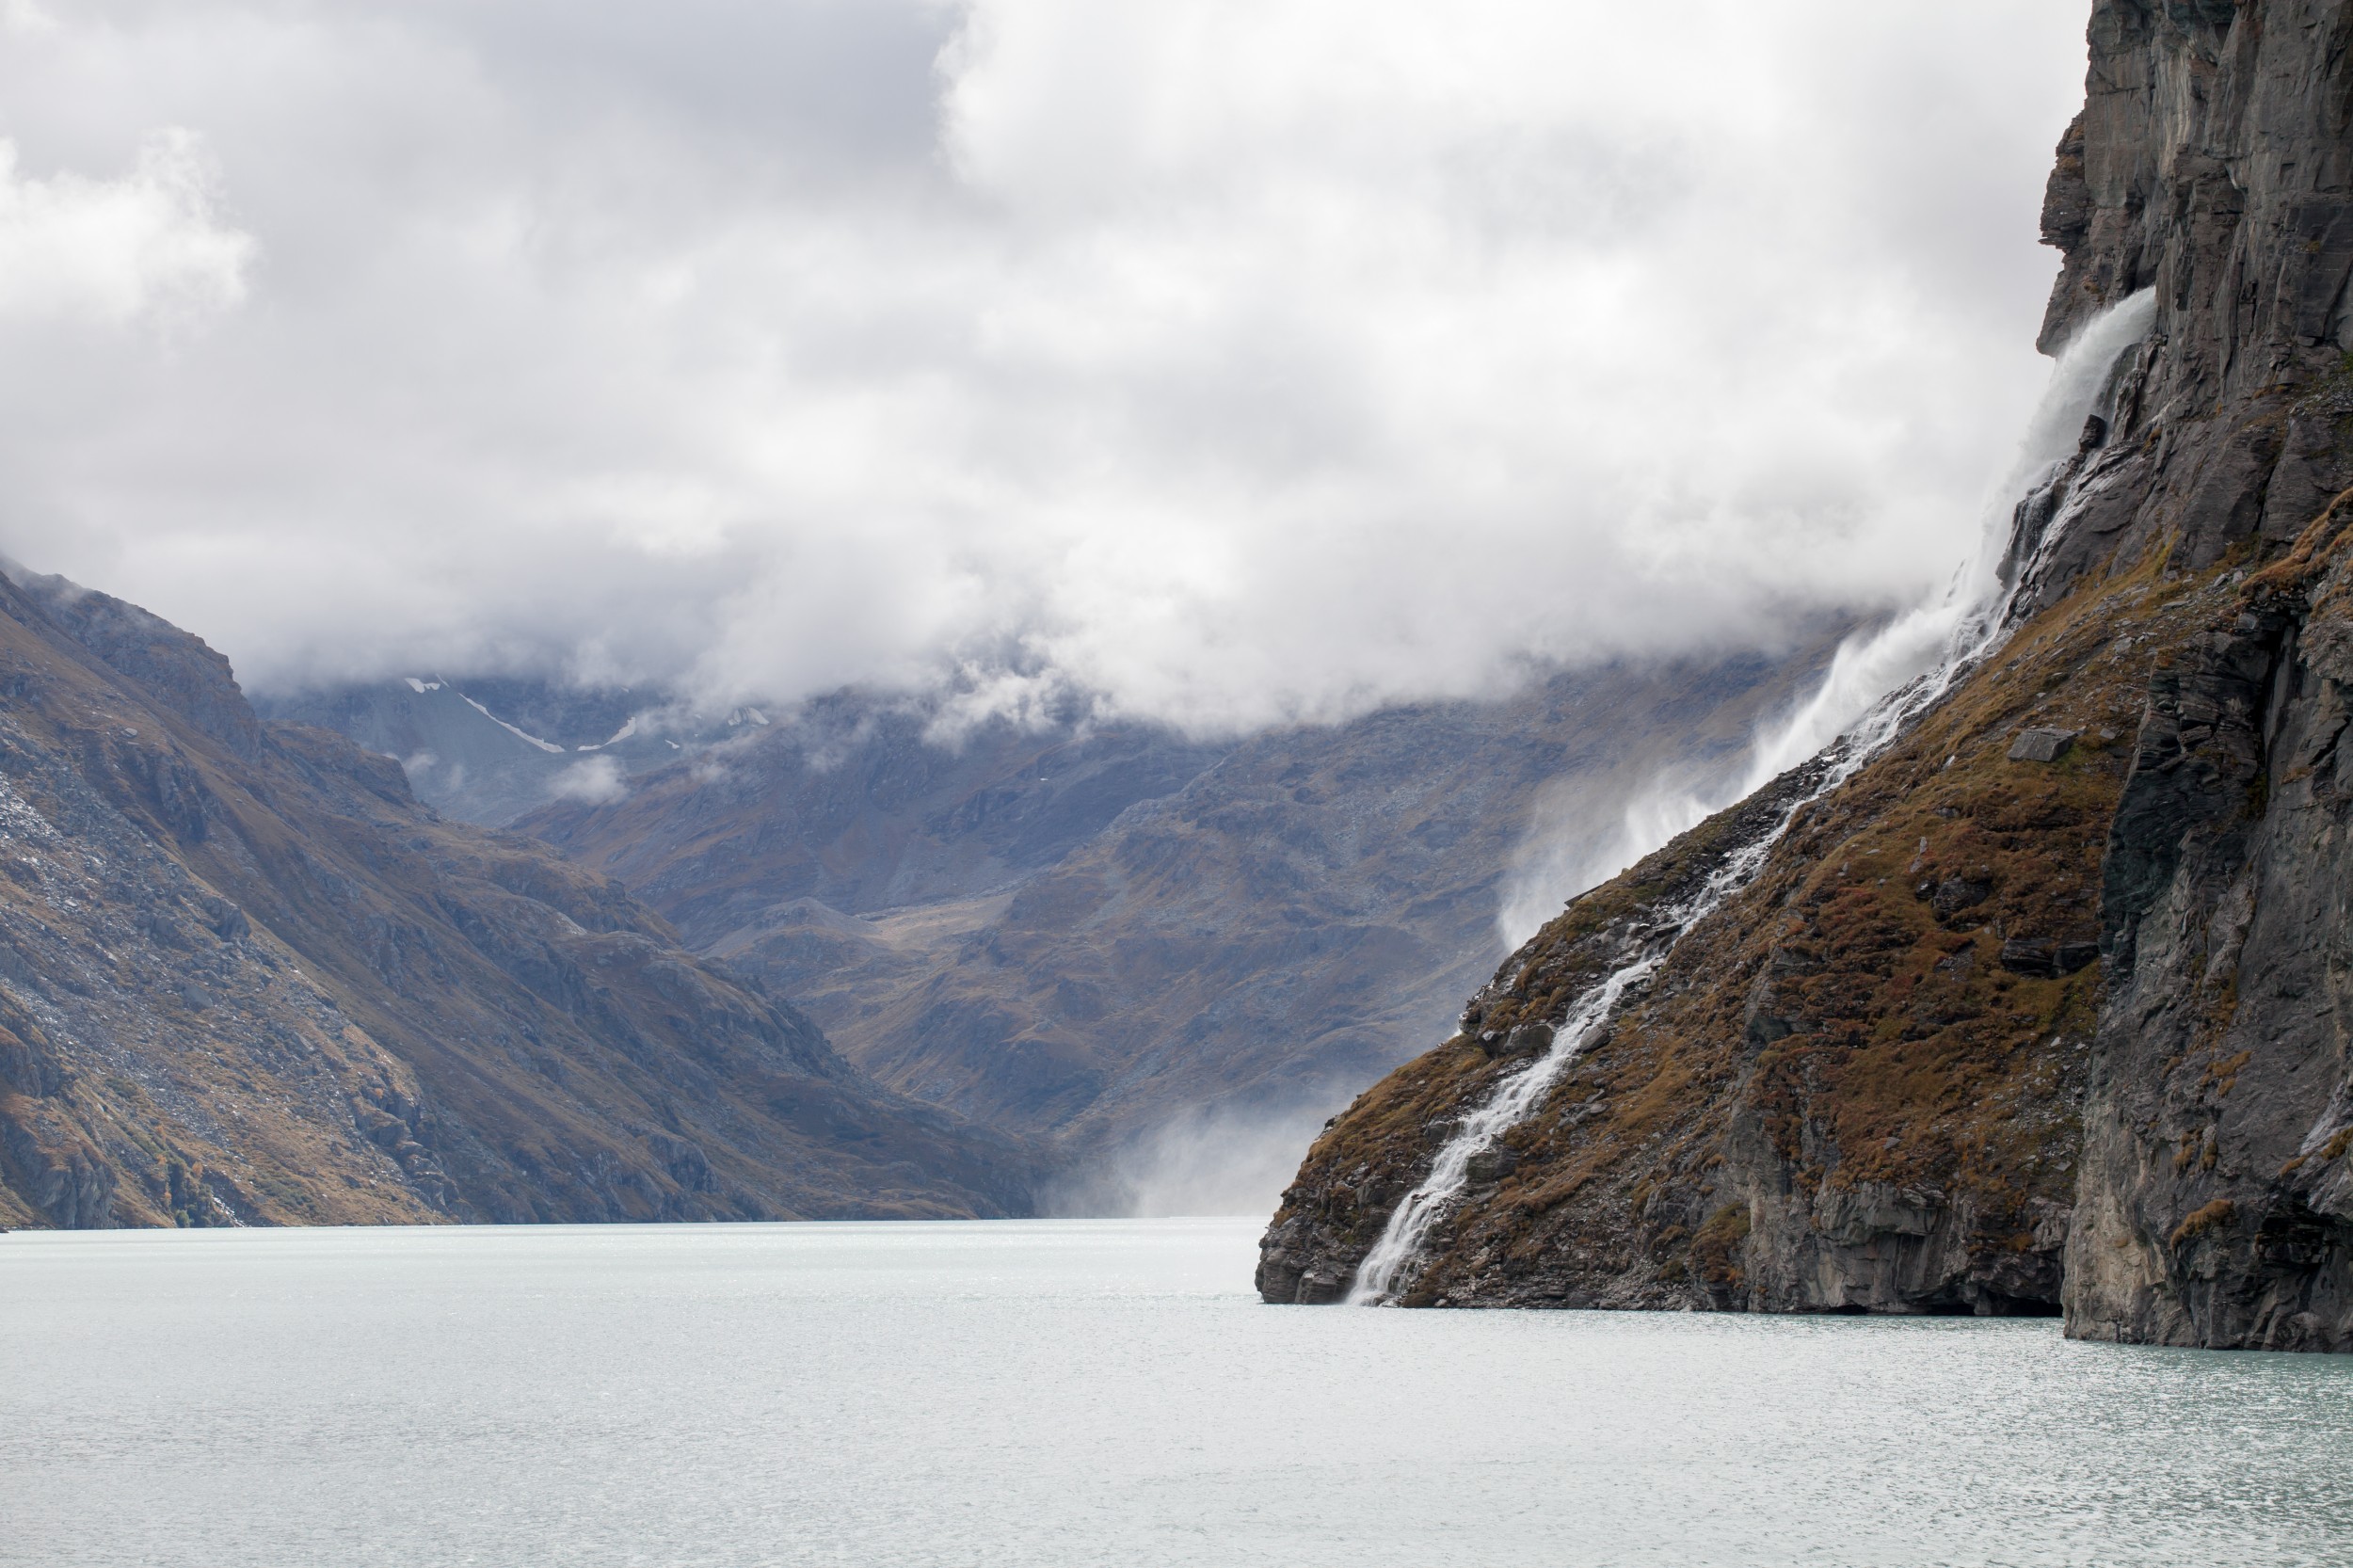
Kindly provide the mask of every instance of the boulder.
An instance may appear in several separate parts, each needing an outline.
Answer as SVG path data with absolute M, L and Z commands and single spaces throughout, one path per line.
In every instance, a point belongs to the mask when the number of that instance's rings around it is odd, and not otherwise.
M 1517 1153 L 1506 1145 L 1497 1145 L 1472 1154 L 1465 1167 L 1470 1180 L 1477 1183 L 1498 1181 L 1511 1175 L 1518 1165 Z
M 2007 754 L 2009 760 L 2045 763 L 2055 761 L 2072 746 L 2079 732 L 2047 728 L 2029 728 L 2018 733 Z

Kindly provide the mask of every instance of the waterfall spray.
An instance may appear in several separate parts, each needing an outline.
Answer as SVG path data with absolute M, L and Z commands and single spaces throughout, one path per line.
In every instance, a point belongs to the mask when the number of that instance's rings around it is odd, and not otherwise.
M 1843 642 L 1815 696 L 1769 733 L 1755 739 L 1743 794 L 1753 791 L 1840 736 L 1877 736 L 1872 748 L 1884 744 L 1913 714 L 1889 707 L 1917 678 L 1935 681 L 1937 696 L 2007 633 L 2018 592 L 2062 531 L 2037 518 L 2038 503 L 2051 492 L 2057 475 L 2077 452 L 2085 424 L 2099 409 L 2119 359 L 2148 335 L 2156 313 L 2154 290 L 2143 290 L 2095 317 L 2062 351 L 2009 471 L 1988 497 L 1975 552 L 1937 597 L 1904 613 L 1881 630 Z
M 1468 1182 L 1471 1160 L 1526 1116 L 1583 1051 L 1629 990 L 1647 981 L 1684 933 L 1753 880 L 1798 814 L 1849 779 L 2003 643 L 2016 622 L 2020 601 L 2063 534 L 2068 516 L 2060 493 L 2080 433 L 2101 405 L 2121 357 L 2146 337 L 2155 318 L 2154 292 L 2144 290 L 2100 314 L 2061 354 L 2009 472 L 1989 504 L 1977 549 L 1942 594 L 1876 632 L 1843 643 L 1815 696 L 1753 745 L 1744 796 L 1811 758 L 1817 767 L 1793 802 L 1727 856 L 1697 891 L 1659 916 L 1634 955 L 1576 999 L 1543 1053 L 1525 1068 L 1505 1078 L 1442 1146 L 1426 1177 L 1400 1203 L 1354 1275 L 1347 1299 L 1351 1304 L 1388 1304 L 1409 1285 L 1433 1227 L 1454 1208 Z

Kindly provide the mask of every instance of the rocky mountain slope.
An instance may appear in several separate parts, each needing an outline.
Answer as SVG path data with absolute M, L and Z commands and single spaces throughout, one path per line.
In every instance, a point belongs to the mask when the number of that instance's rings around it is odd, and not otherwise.
M 1401 1284 L 1406 1302 L 1977 1313 L 2063 1310 L 2073 1336 L 2215 1346 L 2353 1350 L 2353 1059 L 2348 1059 L 2348 794 L 2338 766 L 2353 620 L 2353 6 L 2277 0 L 2166 5 L 2098 0 L 2087 109 L 2061 142 L 2042 222 L 2065 258 L 2041 341 L 2054 349 L 2131 293 L 2154 290 L 2154 330 L 2121 360 L 2079 454 L 2019 512 L 2016 560 L 2031 560 L 2010 641 L 1847 783 L 1799 811 L 1752 883 L 1686 932 L 1659 928 L 1687 892 L 1811 788 L 1803 773 L 1681 839 L 1547 925 L 1472 1001 L 1457 1035 L 1369 1090 L 1316 1143 L 1266 1237 L 1258 1284 L 1271 1301 L 1336 1299 L 1466 1114 L 1535 1060 L 1561 1067 L 1524 1119 L 1479 1152 Z M 1596 979 L 1642 952 L 1664 955 L 1572 1059 L 1546 1058 L 1558 1026 Z
M 696 763 L 641 778 L 625 801 L 556 804 L 517 824 L 627 883 L 689 937 L 807 1007 L 846 1054 L 888 1085 L 995 1126 L 1054 1140 L 1070 1170 L 1062 1202 L 1088 1211 L 1259 1201 L 1278 1186 L 1305 1135 L 1357 1085 L 1417 1049 L 1501 951 L 1495 914 L 1538 813 L 1561 836 L 1613 834 L 1626 796 L 1668 769 L 1696 780 L 1737 760 L 1754 726 L 1808 682 L 1835 638 L 1824 631 L 1797 655 L 1560 675 L 1502 701 L 1392 709 L 1336 727 L 1296 727 L 1212 746 L 1130 726 L 982 727 L 950 747 L 925 739 L 920 718 L 838 702 Z
M 120 600 L 23 574 L 0 584 L 0 1223 L 67 1225 L 983 1215 L 1026 1211 L 1030 1158 L 1018 1144 L 889 1094 L 842 1061 L 808 1019 L 748 982 L 685 952 L 665 922 L 604 878 L 571 866 L 536 842 L 449 824 L 417 804 L 398 764 L 319 728 L 259 721 L 219 657 L 194 638 Z

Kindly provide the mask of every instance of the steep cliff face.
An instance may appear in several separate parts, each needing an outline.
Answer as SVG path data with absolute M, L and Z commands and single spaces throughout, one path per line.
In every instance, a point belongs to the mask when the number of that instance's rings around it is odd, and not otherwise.
M 64 1225 L 1000 1214 L 1028 1207 L 1024 1151 L 882 1090 L 841 1061 L 808 1019 L 683 950 L 660 917 L 534 842 L 449 825 L 416 805 L 397 764 L 319 729 L 257 721 L 218 654 L 136 607 L 47 578 L 0 583 L 0 1223 Z
M 2111 997 L 2101 1019 L 2066 1292 L 2071 1333 L 2171 1343 L 2353 1350 L 2353 1213 L 2342 840 L 2348 809 L 2333 766 L 2348 670 L 2340 494 L 2353 475 L 2353 7 L 2275 4 L 2154 9 L 2104 5 L 2094 13 L 2092 88 L 2083 125 L 2086 221 L 2054 298 L 2057 325 L 2101 293 L 2145 279 L 2158 287 L 2168 344 L 2150 380 L 2147 495 L 2121 531 L 2124 549 L 2168 549 L 2191 566 L 2237 556 L 2265 566 L 2152 684 L 2132 773 L 2110 834 L 2102 912 Z
M 2085 1177 L 2066 1263 L 2070 1329 L 2083 1336 L 2194 1345 L 2353 1350 L 2353 906 L 2346 898 L 2353 777 L 2338 767 L 2353 673 L 2353 566 L 2340 504 L 2315 522 L 2292 556 L 2265 569 L 2153 685 L 2129 781 L 2110 832 L 2103 915 L 2112 992 L 2098 1032 L 2097 1077 L 2086 1117 Z
M 1267 1237 L 1259 1282 L 1270 1300 L 1328 1300 L 1344 1288 L 1453 1126 L 1546 1040 L 1582 975 L 1645 940 L 1673 950 L 1523 1123 L 1481 1157 L 1406 1281 L 1407 1301 L 1972 1312 L 2065 1310 L 2073 1335 L 2191 1344 L 2353 1349 L 2353 1136 L 2341 860 L 2347 811 L 2335 766 L 2353 622 L 2344 529 L 2353 474 L 2353 7 L 2265 0 L 2158 5 L 2104 0 L 2093 8 L 2089 104 L 2063 139 L 2043 208 L 2044 236 L 2066 256 L 2041 340 L 2054 348 L 2128 295 L 2153 290 L 2154 329 L 2119 367 L 2080 455 L 2018 513 L 2012 557 L 2026 571 L 2016 634 L 1866 769 L 1798 815 L 1753 884 L 1684 934 L 1650 930 L 1674 882 L 1738 834 L 1714 822 L 1567 910 L 1472 1002 L 1462 1035 L 1372 1089 L 1317 1143 Z

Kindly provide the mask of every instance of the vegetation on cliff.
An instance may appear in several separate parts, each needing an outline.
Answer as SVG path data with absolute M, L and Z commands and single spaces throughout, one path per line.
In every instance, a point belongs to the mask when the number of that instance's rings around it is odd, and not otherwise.
M 1652 982 L 1514 1132 L 1417 1279 L 1408 1302 L 1737 1306 L 1764 1309 L 2055 1310 L 2088 1049 L 2095 1017 L 2101 836 L 2121 791 L 2140 690 L 2163 652 L 2230 590 L 2226 580 L 2185 585 L 2147 569 L 2074 594 L 2021 630 L 2003 659 L 1840 789 L 1800 811 L 1758 878 L 1680 939 Z M 1465 1013 L 1465 1033 L 1376 1086 L 1325 1134 L 1270 1234 L 1268 1287 L 1285 1295 L 1283 1274 L 1343 1280 L 1428 1158 L 1431 1133 L 1521 1061 L 1514 1032 L 1555 1017 L 1609 962 L 1611 930 L 1641 927 L 1746 838 L 1742 818 L 1779 812 L 1787 783 L 1710 821 L 1570 906 L 1514 956 Z M 2049 762 L 2010 757 L 2028 729 L 2073 737 Z

